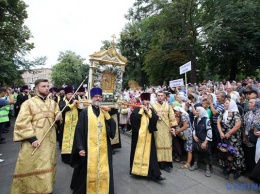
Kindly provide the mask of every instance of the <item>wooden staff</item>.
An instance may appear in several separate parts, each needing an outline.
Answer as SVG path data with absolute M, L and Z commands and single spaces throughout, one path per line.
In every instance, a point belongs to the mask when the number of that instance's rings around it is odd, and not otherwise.
M 35 151 L 38 149 L 45 138 L 50 131 L 53 126 L 57 120 L 56 121 L 56 116 L 54 121 L 46 132 L 42 138 L 39 143 L 41 144 L 35 148 L 31 155 L 31 156 L 34 155 Z M 59 114 L 63 114 L 62 113 L 70 102 L 75 96 L 75 95 L 78 91 L 79 89 L 83 84 L 88 77 L 89 76 L 86 76 L 77 89 L 69 100 L 68 102 L 64 107 Z
M 161 122 L 162 120 L 164 124 L 171 130 L 171 127 L 167 124 L 163 118 L 159 117 L 159 119 Z M 151 103 L 150 105 L 152 109 L 153 109 L 156 114 L 157 114 L 156 110 L 155 109 L 152 105 Z

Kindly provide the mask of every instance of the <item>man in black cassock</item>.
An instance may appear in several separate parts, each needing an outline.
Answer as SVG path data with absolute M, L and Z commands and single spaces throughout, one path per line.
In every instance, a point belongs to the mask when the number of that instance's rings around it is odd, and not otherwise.
M 130 120 L 132 128 L 132 140 L 131 144 L 130 165 L 130 174 L 135 175 L 147 177 L 151 178 L 154 181 L 162 181 L 167 178 L 162 177 L 161 174 L 157 158 L 157 154 L 155 145 L 154 132 L 157 131 L 156 126 L 159 117 L 155 113 L 152 109 L 149 108 L 150 93 L 142 93 L 140 97 L 142 102 L 141 108 L 135 108 L 130 116 Z
M 31 98 L 31 97 L 29 93 L 29 89 L 28 85 L 25 85 L 21 87 L 21 91 L 17 96 L 17 102 L 15 104 L 15 116 L 17 117 L 19 113 L 22 103 L 24 102 L 30 98 Z
M 112 154 L 115 155 L 115 153 L 114 149 L 118 149 L 122 147 L 121 144 L 121 138 L 119 128 L 119 116 L 118 109 L 112 108 L 111 109 L 109 112 L 109 113 L 116 123 L 117 123 L 115 136 L 114 139 L 111 139 L 112 150 Z
M 64 88 L 65 93 L 65 97 L 61 102 L 60 100 L 59 106 L 60 110 L 63 110 L 62 115 L 62 121 L 59 128 L 59 146 L 61 150 L 61 158 L 64 163 L 69 164 L 70 164 L 70 160 L 72 148 L 72 146 L 74 139 L 75 130 L 79 115 L 80 110 L 78 105 L 79 101 L 75 99 L 74 99 L 70 101 L 73 95 L 73 87 L 69 86 L 68 86 Z
M 112 163 L 112 152 L 110 140 L 109 138 L 113 138 L 115 134 L 116 124 L 114 120 L 110 116 L 108 112 L 100 108 L 100 104 L 102 100 L 102 90 L 99 88 L 92 88 L 90 91 L 91 101 L 92 99 L 92 105 L 82 110 L 79 117 L 75 132 L 74 140 L 71 157 L 71 165 L 74 169 L 71 184 L 71 188 L 74 194 L 99 193 L 105 193 L 114 194 L 114 187 Z

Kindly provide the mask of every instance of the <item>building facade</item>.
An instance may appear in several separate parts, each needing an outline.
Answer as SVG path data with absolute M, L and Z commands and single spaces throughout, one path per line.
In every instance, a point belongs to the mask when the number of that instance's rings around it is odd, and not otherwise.
M 34 82 L 38 79 L 48 79 L 50 84 L 50 87 L 52 87 L 51 77 L 52 69 L 50 68 L 41 68 L 37 69 L 33 69 L 31 72 L 27 71 L 22 74 L 22 77 L 26 85 L 28 85 L 32 90 L 34 86 Z

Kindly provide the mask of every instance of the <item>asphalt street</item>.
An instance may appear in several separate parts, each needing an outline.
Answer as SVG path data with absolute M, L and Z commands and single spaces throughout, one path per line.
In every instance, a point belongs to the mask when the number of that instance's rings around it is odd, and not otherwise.
M 213 172 L 211 177 L 205 177 L 203 166 L 196 171 L 190 171 L 187 169 L 180 169 L 180 163 L 173 162 L 173 169 L 171 173 L 168 173 L 162 170 L 162 175 L 167 178 L 164 182 L 157 183 L 145 178 L 142 178 L 129 175 L 129 162 L 131 139 L 129 132 L 124 134 L 121 134 L 122 148 L 116 149 L 116 153 L 113 157 L 114 180 L 115 184 L 115 194 L 188 194 L 192 193 L 205 194 L 217 194 L 234 193 L 238 194 L 247 193 L 260 193 L 260 188 L 255 184 L 242 175 L 238 180 L 235 180 L 231 177 L 228 181 L 223 177 L 218 167 L 213 167 Z M 9 133 L 4 133 L 3 135 L 6 139 L 6 143 L 0 145 L 0 151 L 3 155 L 0 158 L 5 159 L 4 163 L 0 163 L 0 194 L 9 194 L 11 184 L 15 166 L 20 146 L 21 143 L 13 142 L 12 137 L 12 128 L 14 124 L 14 118 L 12 118 L 12 125 Z M 61 162 L 60 153 L 58 150 L 57 161 L 57 174 L 53 194 L 72 194 L 72 190 L 70 190 L 70 183 L 73 170 L 70 166 Z M 258 191 L 254 190 L 258 189 Z

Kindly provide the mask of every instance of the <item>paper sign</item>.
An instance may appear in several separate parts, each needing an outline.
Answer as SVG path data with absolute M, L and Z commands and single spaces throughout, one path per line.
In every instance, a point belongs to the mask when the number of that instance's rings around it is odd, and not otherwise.
M 191 61 L 189 61 L 189 62 L 181 66 L 180 67 L 180 75 L 187 72 L 191 70 Z
M 179 79 L 175 80 L 169 81 L 169 86 L 171 87 L 184 86 L 184 84 L 183 79 Z

